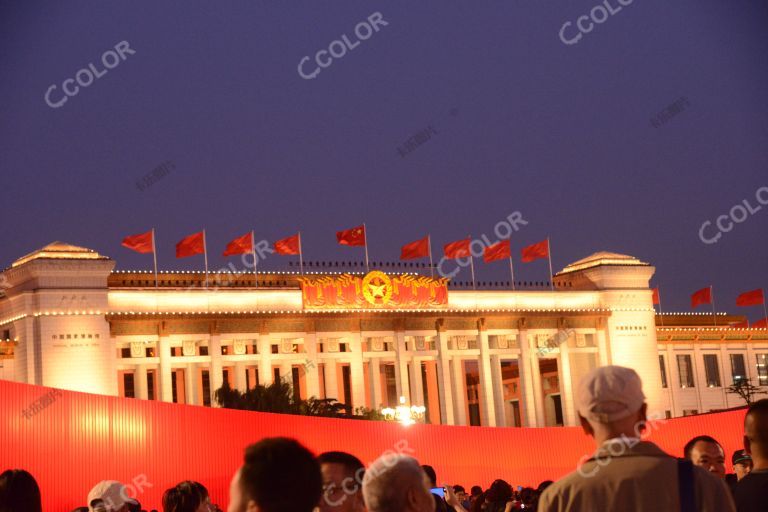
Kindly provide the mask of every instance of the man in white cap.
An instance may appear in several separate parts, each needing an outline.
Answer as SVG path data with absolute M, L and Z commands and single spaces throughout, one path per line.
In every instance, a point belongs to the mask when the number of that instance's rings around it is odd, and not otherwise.
M 129 505 L 137 505 L 138 502 L 128 496 L 126 486 L 117 481 L 111 480 L 104 480 L 95 485 L 91 490 L 88 495 L 87 501 L 89 512 L 129 512 Z
M 577 470 L 548 487 L 542 495 L 539 504 L 539 511 L 647 511 L 658 512 L 675 511 L 734 512 L 735 508 L 729 492 L 721 480 L 686 461 L 679 462 L 652 443 L 640 439 L 645 426 L 647 405 L 642 390 L 641 380 L 634 370 L 617 366 L 604 366 L 591 371 L 579 383 L 575 399 L 581 424 L 586 434 L 594 438 L 598 448 L 591 457 L 585 456 L 580 463 Z

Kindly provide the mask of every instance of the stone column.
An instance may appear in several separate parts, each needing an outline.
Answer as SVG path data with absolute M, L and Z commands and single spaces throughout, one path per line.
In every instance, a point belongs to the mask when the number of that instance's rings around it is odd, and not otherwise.
M 351 357 L 350 362 L 350 377 L 352 405 L 353 411 L 356 408 L 365 406 L 365 388 L 366 384 L 364 376 L 364 371 L 362 347 L 361 332 L 357 332 L 351 333 L 350 340 Z
M 523 426 L 528 427 L 535 427 L 540 426 L 537 416 L 537 403 L 540 402 L 536 398 L 533 375 L 538 372 L 538 359 L 535 353 L 532 353 L 528 336 L 528 331 L 525 327 L 525 322 L 521 320 L 518 335 L 518 344 L 520 348 L 520 356 L 518 360 L 518 365 L 520 376 L 520 382 L 521 409 L 523 412 Z
M 396 354 L 396 362 L 395 366 L 397 393 L 398 394 L 397 401 L 399 404 L 399 397 L 404 396 L 406 400 L 410 400 L 410 388 L 408 380 L 408 363 L 409 355 L 406 349 L 405 335 L 404 331 L 397 331 L 395 336 Z
M 165 402 L 173 402 L 172 386 L 171 355 L 170 338 L 166 335 L 160 335 L 157 346 L 159 361 L 159 379 L 160 399 Z
M 422 378 L 422 373 L 421 360 L 415 357 L 413 357 L 409 366 L 411 391 L 411 405 L 424 405 L 423 383 Z
M 559 344 L 558 366 L 560 375 L 560 386 L 561 404 L 563 408 L 564 422 L 565 426 L 578 426 L 579 422 L 576 414 L 573 393 L 573 383 L 570 362 L 568 339 Z
M 437 334 L 436 341 L 438 354 L 437 365 L 437 374 L 439 397 L 440 414 L 441 424 L 446 425 L 454 425 L 454 420 L 453 393 L 451 379 L 450 358 L 448 354 L 448 339 L 440 321 L 437 324 Z
M 704 364 L 699 343 L 694 342 L 693 347 L 692 364 L 693 368 L 692 368 L 694 376 L 694 384 L 697 400 L 697 410 L 701 413 L 705 412 L 702 405 L 702 394 L 705 389 L 707 389 L 707 385 Z
M 490 358 L 490 368 L 491 372 L 494 402 L 494 406 L 496 415 L 496 426 L 502 427 L 506 426 L 505 403 L 504 397 L 503 380 L 501 365 L 501 356 L 497 355 L 492 355 Z
M 220 336 L 217 332 L 216 334 L 211 334 L 209 338 L 208 351 L 210 359 L 210 369 L 209 374 L 210 382 L 211 404 L 214 408 L 219 406 L 215 399 L 215 393 L 223 384 L 223 378 L 221 352 L 221 341 Z
M 371 394 L 372 408 L 378 410 L 382 407 L 382 391 L 381 384 L 380 363 L 380 359 L 375 357 L 371 357 L 369 365 L 369 375 Z
M 451 371 L 453 378 L 453 389 L 455 425 L 467 425 L 466 404 L 467 395 L 465 386 L 466 378 L 463 366 L 463 361 L 459 356 L 455 356 L 450 360 Z
M 136 389 L 136 397 L 143 400 L 148 400 L 148 391 L 147 368 L 144 364 L 137 365 L 134 373 L 134 377 Z
M 268 334 L 260 334 L 257 339 L 257 343 L 259 356 L 258 370 L 259 384 L 264 386 L 268 386 L 273 383 L 274 379 L 272 369 L 271 339 Z
M 308 332 L 304 340 L 306 359 L 304 366 L 306 374 L 307 396 L 320 398 L 319 383 L 319 373 L 317 353 L 317 336 L 315 332 Z
M 197 405 L 196 390 L 197 392 L 197 365 L 193 363 L 189 363 L 185 369 L 185 389 L 186 403 L 192 405 Z
M 246 361 L 236 361 L 234 364 L 234 388 L 243 393 L 247 391 L 246 380 Z
M 478 326 L 477 343 L 480 353 L 478 364 L 479 370 L 479 380 L 481 391 L 479 398 L 481 409 L 481 425 L 486 426 L 496 426 L 496 419 L 495 404 L 493 394 L 493 383 L 489 350 L 488 336 L 485 327 L 484 319 L 478 319 Z

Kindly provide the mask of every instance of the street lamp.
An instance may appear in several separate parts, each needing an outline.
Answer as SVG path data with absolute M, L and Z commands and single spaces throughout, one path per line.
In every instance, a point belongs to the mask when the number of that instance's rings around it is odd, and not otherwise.
M 426 410 L 425 406 L 419 406 L 415 405 L 409 406 L 405 405 L 406 401 L 404 395 L 399 398 L 400 405 L 393 409 L 389 407 L 381 409 L 381 413 L 387 421 L 399 421 L 403 426 L 408 426 L 420 421 L 423 420 Z

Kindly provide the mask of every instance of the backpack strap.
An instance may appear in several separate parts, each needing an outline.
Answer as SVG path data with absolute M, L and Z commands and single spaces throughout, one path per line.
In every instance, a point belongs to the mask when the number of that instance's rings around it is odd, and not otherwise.
M 690 460 L 679 459 L 677 462 L 678 484 L 678 488 L 680 500 L 680 508 L 681 512 L 696 512 L 695 502 L 694 483 L 693 464 Z

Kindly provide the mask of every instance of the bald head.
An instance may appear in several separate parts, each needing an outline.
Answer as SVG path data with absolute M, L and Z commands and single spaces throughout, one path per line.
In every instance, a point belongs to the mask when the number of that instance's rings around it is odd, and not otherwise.
M 763 399 L 751 405 L 745 418 L 745 429 L 744 446 L 746 451 L 751 455 L 754 462 L 754 469 L 768 469 L 768 399 Z
M 372 464 L 365 473 L 363 480 L 363 496 L 369 512 L 434 512 L 434 500 L 430 492 L 428 477 L 414 457 L 392 454 L 384 454 Z

